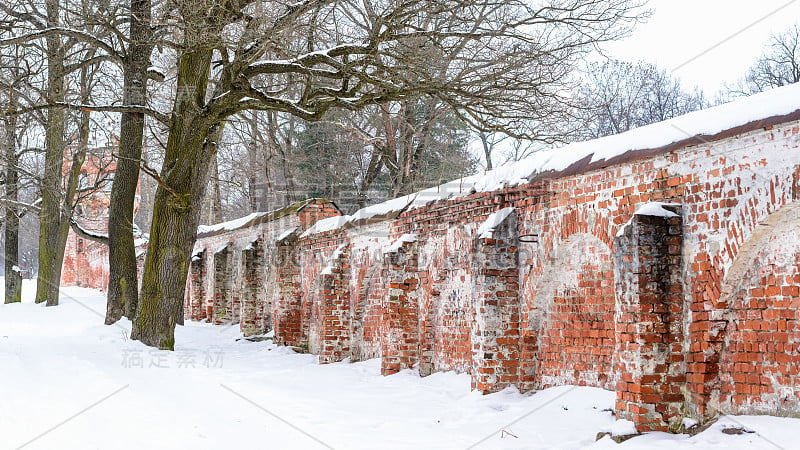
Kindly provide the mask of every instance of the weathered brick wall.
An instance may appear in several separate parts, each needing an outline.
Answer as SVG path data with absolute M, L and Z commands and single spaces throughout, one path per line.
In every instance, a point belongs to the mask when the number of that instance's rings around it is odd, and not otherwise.
M 419 360 L 419 341 L 418 294 L 419 280 L 417 274 L 419 268 L 416 235 L 404 235 L 383 255 L 383 278 L 386 284 L 385 302 L 382 320 L 386 328 L 386 333 L 382 341 L 381 354 L 386 356 L 382 358 L 382 374 L 387 375 L 392 374 L 404 369 L 412 368 Z
M 676 430 L 685 416 L 701 420 L 724 412 L 800 415 L 798 311 L 800 248 L 796 238 L 800 229 L 800 124 L 796 113 L 662 148 L 634 151 L 607 161 L 580 160 L 560 172 L 535 173 L 523 184 L 491 190 L 457 192 L 458 196 L 404 208 L 398 201 L 375 216 L 363 214 L 338 222 L 330 218 L 339 214 L 331 203 L 315 200 L 276 218 L 200 236 L 186 302 L 189 317 L 219 322 L 239 319 L 244 333 L 266 333 L 274 322 L 274 341 L 316 353 L 322 363 L 380 357 L 385 375 L 411 367 L 424 376 L 444 369 L 471 373 L 473 387 L 487 393 L 513 385 L 524 391 L 565 384 L 594 386 L 617 391 L 617 417 L 633 420 L 639 430 Z M 223 295 L 225 315 L 214 295 L 228 283 L 232 296 Z M 215 283 L 217 267 L 225 270 Z
M 532 179 L 529 184 L 435 202 L 381 221 L 385 237 L 375 237 L 378 224 L 364 225 L 306 236 L 298 242 L 307 256 L 299 263 L 309 292 L 333 249 L 345 242 L 351 242 L 351 332 L 349 345 L 354 354 L 376 356 L 373 336 L 386 336 L 380 349 L 385 374 L 417 363 L 421 375 L 448 369 L 472 372 L 474 386 L 488 393 L 512 383 L 524 390 L 564 384 L 580 384 L 618 390 L 618 415 L 632 419 L 640 429 L 677 429 L 683 416 L 702 418 L 725 411 L 798 414 L 796 391 L 791 391 L 800 362 L 794 330 L 797 297 L 794 293 L 796 264 L 775 265 L 763 257 L 756 262 L 751 296 L 770 296 L 757 304 L 776 304 L 755 327 L 776 344 L 764 344 L 756 351 L 739 336 L 715 330 L 736 328 L 742 319 L 755 316 L 751 302 L 720 299 L 722 281 L 758 224 L 796 198 L 800 157 L 797 121 L 693 145 L 661 151 L 592 170 Z M 482 271 L 480 259 L 496 245 L 477 245 L 476 230 L 490 214 L 506 207 L 515 208 L 517 238 L 507 244 L 519 252 L 518 268 L 510 269 L 517 281 L 513 284 L 501 270 Z M 638 266 L 658 279 L 649 283 L 641 279 L 622 284 L 627 269 L 620 270 L 627 247 L 614 241 L 617 234 L 643 204 L 660 201 L 680 204 L 679 222 L 653 223 L 627 238 L 637 243 Z M 408 232 L 416 235 L 417 267 L 404 270 L 410 284 L 395 282 L 403 276 L 396 271 L 380 281 L 375 272 L 379 261 L 359 254 L 359 243 L 371 235 L 371 247 L 386 247 Z M 383 320 L 366 325 L 363 289 L 377 282 L 385 289 L 368 304 L 377 305 L 382 295 Z M 747 347 L 760 368 L 738 366 L 751 372 L 747 378 L 737 373 L 734 355 Z M 398 327 L 398 299 L 416 298 L 416 308 L 406 308 L 405 320 L 417 320 L 416 335 L 406 323 Z M 795 261 L 796 255 L 785 245 L 776 245 L 781 261 Z M 415 352 L 392 344 L 401 328 Z M 620 302 L 634 294 L 635 304 Z M 311 323 L 322 318 L 306 312 Z M 636 223 L 656 220 L 644 215 Z M 646 244 L 658 234 L 663 241 Z M 731 364 L 720 366 L 720 355 Z M 486 328 L 487 319 L 497 325 Z
M 264 334 L 275 327 L 287 332 L 280 335 L 282 344 L 303 346 L 308 332 L 302 332 L 303 323 L 302 315 L 295 312 L 300 295 L 299 268 L 296 246 L 297 237 L 307 225 L 323 218 L 340 214 L 334 205 L 326 200 L 310 199 L 270 213 L 256 214 L 247 218 L 203 229 L 199 234 L 192 257 L 184 305 L 184 317 L 190 320 L 208 320 L 216 324 L 238 324 L 245 335 Z
M 580 233 L 571 236 L 563 245 L 560 257 L 547 269 L 548 273 L 542 275 L 532 300 L 533 309 L 529 311 L 528 322 L 536 332 L 532 337 L 537 348 L 536 354 L 537 366 L 533 367 L 530 381 L 534 387 L 541 388 L 565 384 L 588 385 L 612 389 L 614 385 L 614 373 L 612 363 L 615 342 L 614 315 L 615 308 L 614 281 L 610 250 L 606 245 L 590 235 Z
M 722 319 L 726 322 L 719 332 L 725 336 L 720 349 L 718 398 L 712 398 L 712 407 L 729 414 L 761 412 L 782 415 L 796 415 L 800 407 L 800 366 L 797 358 L 800 341 L 800 243 L 800 203 L 794 202 L 772 214 L 756 229 L 752 236 L 740 249 L 739 256 L 729 271 L 721 287 L 720 304 L 724 307 Z
M 487 224 L 478 229 L 473 248 L 472 269 L 475 281 L 474 289 L 476 298 L 475 322 L 472 328 L 472 387 L 483 392 L 495 392 L 510 386 L 520 386 L 520 324 L 518 232 L 517 216 L 515 208 L 506 208 L 491 215 L 487 220 Z
M 669 429 L 678 430 L 681 425 L 686 369 L 682 342 L 683 330 L 682 316 L 683 290 L 681 274 L 682 232 L 681 206 L 671 205 L 660 208 L 660 215 L 635 215 L 615 239 L 615 263 L 617 296 L 616 315 L 616 370 L 621 376 L 616 386 L 618 418 L 630 419 L 640 429 L 665 431 Z
M 386 223 L 373 227 L 363 234 L 355 235 L 350 238 L 351 248 L 351 262 L 350 287 L 352 307 L 351 328 L 351 360 L 357 361 L 380 357 L 382 350 L 382 345 L 388 332 L 388 325 L 384 318 L 384 301 L 390 281 L 386 278 L 386 265 L 380 243 L 389 233 Z

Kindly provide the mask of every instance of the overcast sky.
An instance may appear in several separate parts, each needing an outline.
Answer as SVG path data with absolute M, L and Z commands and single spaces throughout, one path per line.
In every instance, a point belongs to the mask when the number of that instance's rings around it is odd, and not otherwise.
M 649 0 L 649 6 L 654 12 L 648 22 L 639 26 L 630 38 L 605 46 L 606 50 L 615 58 L 629 60 L 644 59 L 653 62 L 679 76 L 687 86 L 697 85 L 704 90 L 708 98 L 713 97 L 726 81 L 730 83 L 741 77 L 761 51 L 771 32 L 779 32 L 800 21 L 800 0 Z

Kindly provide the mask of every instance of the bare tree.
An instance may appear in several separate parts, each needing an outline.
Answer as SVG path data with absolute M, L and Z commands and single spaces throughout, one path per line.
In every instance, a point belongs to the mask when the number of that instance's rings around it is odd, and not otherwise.
M 750 95 L 786 85 L 800 82 L 800 24 L 796 24 L 783 32 L 772 34 L 760 57 L 754 62 L 743 79 L 738 82 L 732 87 L 727 87 L 727 95 L 733 97 Z
M 87 105 L 92 99 L 93 79 L 98 69 L 112 54 L 94 43 L 103 42 L 94 36 L 104 34 L 87 19 L 101 15 L 115 16 L 112 3 L 17 0 L 0 6 L 0 10 L 8 19 L 0 44 L 4 48 L 24 46 L 41 49 L 39 55 L 46 65 L 46 78 L 40 81 L 37 73 L 26 80 L 29 87 L 37 91 L 40 102 L 4 112 L 7 117 L 44 112 L 44 161 L 40 182 L 41 203 L 37 208 L 39 215 L 39 257 L 36 302 L 46 302 L 49 307 L 58 304 L 58 292 L 67 234 L 70 228 L 83 232 L 74 219 L 72 214 L 75 198 L 80 192 L 78 180 L 88 144 L 91 110 Z M 71 23 L 71 28 L 62 27 L 63 23 Z
M 17 116 L 7 116 L 2 120 L 3 130 L 2 154 L 5 171 L 2 182 L 5 188 L 4 209 L 5 246 L 4 253 L 5 285 L 5 296 L 4 303 L 12 303 L 21 302 L 21 290 L 22 276 L 19 266 L 19 228 L 22 209 L 19 204 L 19 170 L 20 156 L 17 143 L 18 121 Z M 14 109 L 19 85 L 23 71 L 18 51 L 16 56 L 5 61 L 0 60 L 4 74 L 10 75 L 3 78 L 1 84 L 7 101 L 8 109 Z
M 412 100 L 395 101 L 337 119 L 335 123 L 362 145 L 356 147 L 356 152 L 363 155 L 364 165 L 358 173 L 356 187 L 364 200 L 368 191 L 374 188 L 375 182 L 381 178 L 386 178 L 387 194 L 391 197 L 402 195 L 471 173 L 475 160 L 467 153 L 468 130 L 449 105 L 431 97 L 424 97 Z
M 705 107 L 704 95 L 697 89 L 692 91 L 684 89 L 681 82 L 653 64 L 642 61 L 635 63 L 613 60 L 602 63 L 591 63 L 587 68 L 578 93 L 575 114 L 577 119 L 569 122 L 573 127 L 565 132 L 570 140 L 585 140 L 620 133 L 637 127 L 669 119 Z
M 40 127 L 44 122 L 44 114 L 36 113 L 20 116 L 7 113 L 15 110 L 21 105 L 25 105 L 37 101 L 38 94 L 35 88 L 30 84 L 42 70 L 41 59 L 36 57 L 38 49 L 30 45 L 19 45 L 0 54 L 0 119 L 0 132 L 1 140 L 0 164 L 4 169 L 0 176 L 0 183 L 3 187 L 4 195 L 0 196 L 0 205 L 3 211 L 4 239 L 5 303 L 21 302 L 21 285 L 23 268 L 31 269 L 31 261 L 20 259 L 21 248 L 30 247 L 31 239 L 21 240 L 21 222 L 28 212 L 38 210 L 38 205 L 30 199 L 23 199 L 24 192 L 31 193 L 37 186 L 37 171 L 29 163 L 37 160 L 36 155 L 42 150 L 36 146 L 28 146 L 31 137 L 40 135 Z
M 550 119 L 564 93 L 559 90 L 578 53 L 600 40 L 615 38 L 637 19 L 629 1 L 558 1 L 537 10 L 517 1 L 337 2 L 310 0 L 285 5 L 278 2 L 257 3 L 205 3 L 197 0 L 179 2 L 168 15 L 180 18 L 174 44 L 178 58 L 177 95 L 171 117 L 169 137 L 156 200 L 139 306 L 132 337 L 152 346 L 170 349 L 174 347 L 174 328 L 180 313 L 190 254 L 195 238 L 207 177 L 226 118 L 249 109 L 282 111 L 310 121 L 318 120 L 331 108 L 358 110 L 373 104 L 429 95 L 450 106 L 463 121 L 482 131 L 505 130 L 518 135 L 531 134 L 527 124 Z M 430 57 L 437 54 L 452 55 L 440 61 Z
M 334 109 L 358 111 L 372 106 L 432 99 L 473 129 L 546 141 L 555 139 L 551 130 L 564 117 L 571 98 L 568 81 L 577 59 L 599 42 L 614 39 L 628 32 L 641 16 L 640 0 L 551 0 L 539 6 L 523 0 L 445 0 L 353 2 L 348 0 L 246 1 L 177 0 L 161 3 L 153 11 L 153 20 L 140 41 L 132 36 L 135 19 L 147 23 L 146 2 L 132 2 L 145 8 L 127 20 L 106 22 L 107 39 L 86 30 L 62 26 L 62 2 L 45 0 L 43 14 L 30 2 L 26 14 L 40 19 L 35 27 L 20 27 L 24 34 L 0 40 L 2 46 L 43 38 L 48 65 L 46 103 L 39 106 L 47 111 L 46 156 L 43 186 L 41 249 L 46 272 L 39 280 L 41 294 L 36 298 L 56 303 L 59 271 L 57 232 L 65 209 L 58 192 L 63 156 L 66 110 L 146 113 L 166 124 L 169 130 L 161 172 L 143 168 L 159 183 L 154 202 L 150 244 L 132 336 L 148 345 L 171 349 L 174 344 L 174 325 L 179 321 L 190 251 L 195 238 L 209 173 L 228 117 L 251 109 L 276 114 L 313 123 Z M 123 105 L 94 100 L 92 105 L 76 104 L 64 94 L 67 72 L 87 64 L 101 64 L 131 56 L 129 45 L 141 45 L 143 56 L 153 44 L 175 57 L 175 97 L 168 115 L 145 105 L 140 63 L 131 82 L 139 85 L 130 96 L 132 84 L 126 84 Z M 119 258 L 130 264 L 130 187 L 120 197 L 120 222 L 113 227 L 121 233 Z M 118 166 L 116 176 L 132 181 L 142 159 L 132 152 L 120 159 L 138 163 Z M 115 302 L 115 310 L 130 313 L 134 290 L 126 287 Z M 99 52 L 84 63 L 68 66 L 70 55 L 84 55 L 89 47 Z M 404 177 L 413 165 L 413 157 L 396 162 Z M 111 3 L 91 3 L 115 18 Z M 138 141 L 138 120 L 136 130 L 130 129 L 131 150 Z M 21 20 L 28 20 L 4 4 L 3 10 Z M 126 273 L 125 285 L 136 285 Z

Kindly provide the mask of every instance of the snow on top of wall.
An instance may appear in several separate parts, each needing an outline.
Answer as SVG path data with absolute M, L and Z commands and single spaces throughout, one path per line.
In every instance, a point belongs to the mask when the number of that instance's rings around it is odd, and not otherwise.
M 297 214 L 310 204 L 315 203 L 329 203 L 329 200 L 318 198 L 310 198 L 305 200 L 296 202 L 284 207 L 267 212 L 255 212 L 241 218 L 213 225 L 200 225 L 198 228 L 198 238 L 204 238 L 210 235 L 257 225 L 263 223 L 273 221 L 292 214 Z
M 402 236 L 393 242 L 390 246 L 385 249 L 384 253 L 390 253 L 398 251 L 402 246 L 403 244 L 407 243 L 416 242 L 418 238 L 417 234 L 403 234 Z
M 676 217 L 679 215 L 674 212 L 664 207 L 667 206 L 676 206 L 680 207 L 680 204 L 672 203 L 654 202 L 650 202 L 643 205 L 636 210 L 635 215 L 646 216 L 671 217 Z
M 282 241 L 287 238 L 293 233 L 297 231 L 299 227 L 295 226 L 296 227 L 291 227 L 286 230 L 277 236 L 276 241 L 278 242 Z
M 332 274 L 333 266 L 338 258 L 339 258 L 347 245 L 347 243 L 343 243 L 333 252 L 328 263 L 325 267 L 321 272 L 322 275 L 328 275 Z
M 219 245 L 211 249 L 211 255 L 215 255 L 227 249 L 231 244 L 231 242 L 226 242 L 224 243 Z
M 232 245 L 234 249 L 239 250 L 247 250 L 253 248 L 253 244 L 261 238 L 261 234 L 252 235 L 244 236 L 234 240 Z
M 485 222 L 481 225 L 477 231 L 477 235 L 482 239 L 492 238 L 496 227 L 500 225 L 515 209 L 514 207 L 507 207 L 495 212 L 488 216 Z
M 320 233 L 332 230 L 337 229 L 343 225 L 347 221 L 350 216 L 343 215 L 345 216 L 335 216 L 319 220 L 301 235 L 301 237 L 305 237 L 311 234 Z
M 213 225 L 200 225 L 198 228 L 198 234 L 210 233 L 220 231 L 228 231 L 236 229 L 243 226 L 252 220 L 267 214 L 263 212 L 256 212 L 241 218 Z
M 325 222 L 323 226 L 310 228 L 303 236 L 337 229 L 349 224 L 357 224 L 379 216 L 390 218 L 408 209 L 420 208 L 432 202 L 466 196 L 476 192 L 488 192 L 528 183 L 534 175 L 562 171 L 588 157 L 592 163 L 606 161 L 631 151 L 656 149 L 699 136 L 711 136 L 759 120 L 789 114 L 800 110 L 800 82 L 768 91 L 711 108 L 694 112 L 665 121 L 637 128 L 624 133 L 537 152 L 523 160 L 485 173 L 462 178 L 431 188 L 364 208 L 349 216 L 343 216 Z
M 665 207 L 681 207 L 681 204 L 677 203 L 652 202 L 648 202 L 638 208 L 629 220 L 618 229 L 616 236 L 619 237 L 624 235 L 626 228 L 630 225 L 633 220 L 633 216 L 646 216 L 669 217 L 678 217 L 679 215 Z

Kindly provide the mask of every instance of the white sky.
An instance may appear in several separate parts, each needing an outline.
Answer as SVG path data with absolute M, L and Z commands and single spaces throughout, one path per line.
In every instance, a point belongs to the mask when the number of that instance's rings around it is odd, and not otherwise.
M 648 22 L 638 26 L 631 37 L 605 46 L 606 51 L 614 58 L 633 61 L 642 59 L 656 63 L 682 79 L 686 87 L 697 85 L 706 92 L 706 98 L 713 98 L 726 81 L 730 83 L 740 78 L 760 53 L 768 40 L 771 32 L 779 32 L 800 21 L 800 0 L 649 0 L 649 8 L 654 11 Z M 706 51 L 694 61 L 688 61 Z M 728 40 L 734 33 L 740 33 Z

